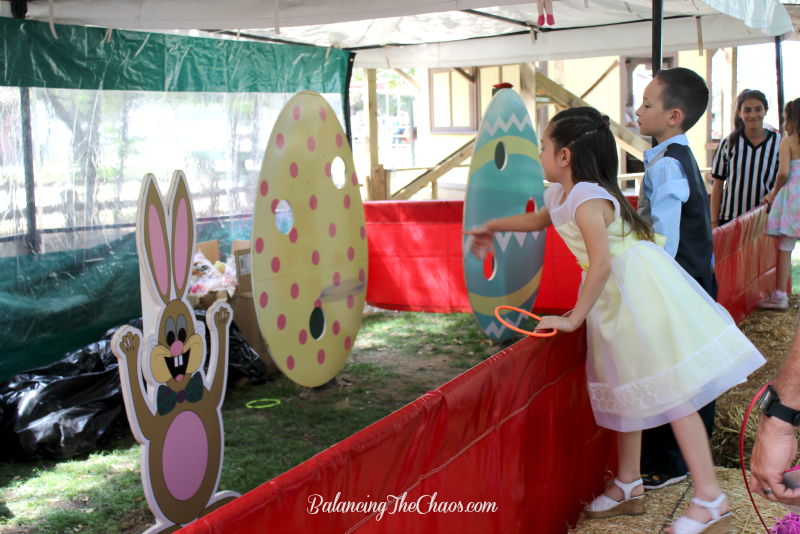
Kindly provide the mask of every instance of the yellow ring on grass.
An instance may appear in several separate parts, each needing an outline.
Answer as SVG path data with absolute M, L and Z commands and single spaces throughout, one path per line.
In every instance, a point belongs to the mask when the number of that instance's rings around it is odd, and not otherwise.
M 278 399 L 260 399 L 249 401 L 246 405 L 247 408 L 256 409 L 260 409 L 273 407 L 278 405 L 282 402 Z M 257 403 L 266 402 L 264 401 L 270 402 L 269 404 L 261 405 L 256 405 Z

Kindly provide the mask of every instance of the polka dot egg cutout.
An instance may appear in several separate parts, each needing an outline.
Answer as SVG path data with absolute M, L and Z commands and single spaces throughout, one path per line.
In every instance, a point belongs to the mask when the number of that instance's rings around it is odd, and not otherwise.
M 493 97 L 479 129 L 470 167 L 464 209 L 464 229 L 472 229 L 492 219 L 534 211 L 543 206 L 544 184 L 536 135 L 524 102 L 513 89 L 501 89 Z M 544 259 L 546 231 L 496 233 L 494 239 L 494 254 L 488 254 L 484 260 L 479 260 L 470 251 L 471 237 L 464 236 L 463 245 L 464 270 L 468 295 L 473 312 L 486 334 L 495 340 L 503 341 L 516 334 L 496 319 L 494 314 L 496 307 L 502 305 L 531 310 L 537 295 Z M 503 318 L 506 322 L 519 326 L 526 316 L 516 311 L 506 311 Z
M 315 92 L 305 91 L 294 96 L 286 105 L 276 121 L 265 154 L 259 181 L 268 183 L 257 191 L 252 234 L 252 241 L 263 240 L 261 251 L 253 249 L 253 274 L 254 294 L 269 297 L 256 300 L 256 311 L 262 331 L 276 363 L 289 378 L 301 386 L 314 387 L 326 383 L 339 372 L 347 360 L 360 327 L 366 293 L 368 258 L 364 211 L 357 180 L 337 180 L 337 176 L 355 176 L 355 169 L 349 144 L 336 114 L 324 98 Z

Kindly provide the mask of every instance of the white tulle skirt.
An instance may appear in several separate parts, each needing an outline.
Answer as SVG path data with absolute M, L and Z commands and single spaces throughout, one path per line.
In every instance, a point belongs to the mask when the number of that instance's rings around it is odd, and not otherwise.
M 612 273 L 598 301 L 587 317 L 588 339 L 587 379 L 591 402 L 598 425 L 618 431 L 627 432 L 656 427 L 681 418 L 701 408 L 732 387 L 745 381 L 748 375 L 765 363 L 764 358 L 736 326 L 727 311 L 712 300 L 708 295 L 663 249 L 652 243 L 642 241 L 612 259 Z

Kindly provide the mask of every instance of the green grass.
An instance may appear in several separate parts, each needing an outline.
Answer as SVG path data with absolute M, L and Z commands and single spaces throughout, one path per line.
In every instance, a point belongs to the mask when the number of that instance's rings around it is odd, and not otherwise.
M 800 259 L 795 259 L 793 256 L 791 266 L 791 279 L 793 288 L 793 292 L 800 292 Z
M 229 388 L 222 411 L 225 431 L 225 457 L 219 488 L 245 493 L 299 464 L 412 401 L 430 389 L 428 369 L 402 374 L 376 357 L 385 351 L 401 362 L 422 363 L 445 354 L 453 376 L 490 356 L 499 347 L 490 348 L 481 329 L 471 314 L 379 313 L 365 318 L 356 345 L 356 353 L 343 368 L 341 375 L 354 384 L 330 384 L 309 392 L 282 376 L 263 385 Z M 139 470 L 140 445 L 129 435 L 106 448 L 68 460 L 0 464 L 0 531 L 21 526 L 40 534 L 142 532 L 144 523 L 154 521 L 147 510 Z M 279 399 L 281 403 L 271 408 L 247 409 L 246 403 L 259 399 Z M 369 357 L 369 361 L 360 361 L 359 353 Z

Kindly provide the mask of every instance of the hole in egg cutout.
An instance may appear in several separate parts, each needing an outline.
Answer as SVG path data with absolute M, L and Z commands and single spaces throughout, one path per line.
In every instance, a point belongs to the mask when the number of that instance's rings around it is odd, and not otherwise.
M 266 148 L 259 182 L 267 182 L 256 194 L 252 239 L 263 244 L 253 249 L 253 275 L 254 295 L 267 295 L 254 301 L 261 330 L 276 363 L 289 378 L 301 386 L 314 387 L 326 383 L 338 373 L 346 362 L 359 331 L 366 294 L 368 264 L 365 216 L 350 146 L 336 114 L 324 98 L 315 92 L 305 91 L 293 96 L 279 115 Z
M 544 176 L 540 161 L 537 138 L 528 112 L 520 96 L 512 89 L 501 89 L 493 97 L 479 128 L 470 167 L 464 208 L 463 229 L 477 228 L 492 219 L 534 211 L 544 204 Z M 493 340 L 504 341 L 516 334 L 497 320 L 494 314 L 496 307 L 503 305 L 531 311 L 537 294 L 544 260 L 546 231 L 496 233 L 493 241 L 494 255 L 479 260 L 470 251 L 470 236 L 463 237 L 463 259 L 466 285 L 473 312 L 484 331 Z M 502 318 L 517 327 L 524 321 L 526 316 L 518 312 L 506 310 Z

